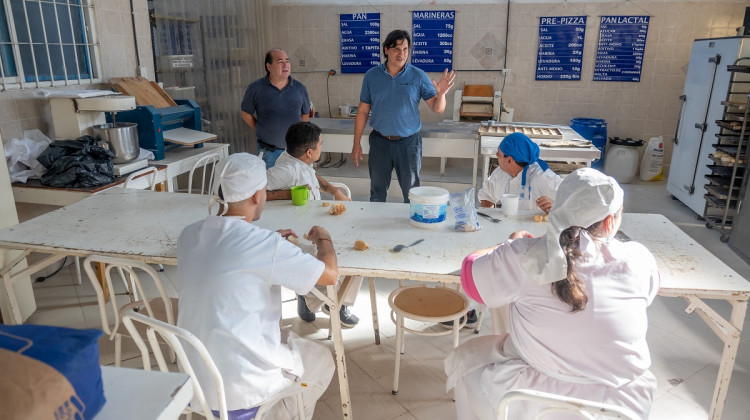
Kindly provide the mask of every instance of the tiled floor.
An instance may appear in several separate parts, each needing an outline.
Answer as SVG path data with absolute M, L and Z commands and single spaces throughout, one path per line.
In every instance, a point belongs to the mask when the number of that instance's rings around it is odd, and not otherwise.
M 450 337 L 425 337 L 406 334 L 406 354 L 402 359 L 400 395 L 391 395 L 394 355 L 395 328 L 388 318 L 387 294 L 397 286 L 395 281 L 376 278 L 378 307 L 381 329 L 382 345 L 374 345 L 367 287 L 365 283 L 353 311 L 361 318 L 360 325 L 344 332 L 349 382 L 352 397 L 353 417 L 359 420 L 378 419 L 456 419 L 452 394 L 445 392 L 445 375 L 442 369 L 443 358 L 450 345 Z M 650 327 L 648 338 L 653 363 L 652 370 L 658 378 L 658 388 L 651 419 L 706 419 L 723 346 L 710 328 L 695 314 L 684 314 L 685 302 L 678 298 L 658 297 L 649 310 Z M 58 274 L 34 286 L 38 309 L 29 319 L 29 323 L 57 325 L 81 328 L 99 328 L 100 324 L 94 291 L 86 278 L 81 286 L 74 285 L 72 266 L 68 266 Z M 706 229 L 693 213 L 679 202 L 672 200 L 661 182 L 651 184 L 639 183 L 626 185 L 626 212 L 662 213 L 729 265 L 745 278 L 750 278 L 750 267 L 721 241 L 717 232 Z M 733 373 L 723 420 L 750 419 L 750 334 L 745 334 Z M 326 342 L 327 317 L 323 315 L 313 324 L 307 324 L 297 319 L 295 302 L 284 303 L 283 325 L 309 338 Z M 338 384 L 335 378 L 318 404 L 314 419 L 324 420 L 341 418 Z M 125 338 L 123 349 L 124 366 L 140 367 L 140 360 L 131 342 Z M 101 363 L 113 364 L 115 346 L 104 337 L 101 342 Z M 170 293 L 176 296 L 176 269 L 168 267 L 163 275 Z M 722 316 L 728 316 L 731 306 L 720 301 L 708 301 Z M 488 334 L 491 330 L 491 321 L 487 318 L 480 334 Z M 464 329 L 461 334 L 462 341 L 475 336 Z

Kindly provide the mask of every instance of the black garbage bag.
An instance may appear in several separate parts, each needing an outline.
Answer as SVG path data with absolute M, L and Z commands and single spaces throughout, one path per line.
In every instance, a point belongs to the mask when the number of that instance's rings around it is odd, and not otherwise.
M 92 137 L 87 135 L 74 140 L 58 140 L 51 143 L 49 147 L 37 159 L 47 170 L 40 180 L 42 185 L 63 188 L 85 188 L 94 187 L 114 182 L 113 164 L 112 160 L 114 156 L 113 152 L 97 145 L 97 141 Z

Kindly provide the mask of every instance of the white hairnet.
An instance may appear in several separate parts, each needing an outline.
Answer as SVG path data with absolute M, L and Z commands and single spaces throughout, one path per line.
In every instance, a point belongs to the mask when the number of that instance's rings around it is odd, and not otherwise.
M 213 195 L 218 196 L 218 191 L 220 186 L 224 202 L 231 203 L 238 202 L 246 199 L 252 196 L 267 184 L 267 180 L 265 164 L 262 159 L 254 155 L 247 153 L 235 153 L 220 161 L 216 166 L 214 173 Z
M 566 177 L 559 186 L 554 204 L 549 215 L 549 222 L 547 227 L 546 238 L 537 242 L 522 259 L 521 263 L 529 275 L 540 284 L 547 284 L 563 279 L 567 277 L 567 262 L 563 251 L 559 243 L 559 238 L 562 231 L 570 227 L 575 226 L 586 228 L 604 219 L 609 215 L 617 213 L 623 206 L 623 191 L 614 178 L 608 176 L 594 169 L 588 168 L 583 168 L 575 171 Z

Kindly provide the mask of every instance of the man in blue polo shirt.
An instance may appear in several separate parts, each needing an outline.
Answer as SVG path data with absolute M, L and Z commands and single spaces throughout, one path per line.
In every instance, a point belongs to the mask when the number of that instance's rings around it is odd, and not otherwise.
M 369 136 L 369 172 L 371 180 L 370 201 L 384 202 L 391 179 L 391 174 L 394 168 L 402 191 L 404 202 L 409 202 L 408 193 L 410 188 L 419 186 L 419 173 L 421 168 L 422 140 L 420 133 L 421 125 L 419 106 L 420 101 L 424 100 L 432 111 L 439 114 L 444 111 L 446 104 L 445 95 L 454 83 L 455 73 L 446 69 L 438 83 L 431 79 L 420 69 L 408 64 L 410 37 L 406 31 L 396 30 L 389 33 L 383 44 L 383 52 L 386 58 L 385 63 L 371 69 L 365 74 L 361 90 L 360 101 L 356 116 L 352 156 L 357 166 L 362 157 L 361 138 L 371 110 L 373 115 L 370 124 L 373 129 Z
M 251 83 L 246 90 L 241 106 L 243 120 L 255 131 L 258 142 L 258 153 L 265 163 L 267 169 L 273 166 L 276 160 L 286 148 L 285 137 L 286 131 L 292 124 L 309 119 L 310 103 L 307 90 L 305 86 L 291 77 L 291 66 L 289 58 L 283 50 L 276 48 L 266 52 L 265 65 L 267 75 Z

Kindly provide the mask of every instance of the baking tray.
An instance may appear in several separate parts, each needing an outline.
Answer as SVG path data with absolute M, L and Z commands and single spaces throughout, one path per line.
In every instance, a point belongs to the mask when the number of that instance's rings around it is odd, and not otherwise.
M 741 132 L 743 124 L 739 121 L 718 120 L 717 119 L 716 124 L 720 127 L 731 130 L 737 132 Z M 750 127 L 750 124 L 746 123 L 745 122 L 745 126 Z
M 741 136 L 738 134 L 736 134 L 716 133 L 715 136 L 724 144 L 728 144 L 735 145 L 739 144 Z
M 493 125 L 487 126 L 481 125 L 479 129 L 479 134 L 482 135 L 503 137 L 513 133 L 519 132 L 524 134 L 531 138 L 544 139 L 563 139 L 563 134 L 557 127 L 531 126 L 501 125 Z
M 707 165 L 708 169 L 709 169 L 716 175 L 727 177 L 732 176 L 733 166 L 713 165 Z M 744 172 L 743 167 L 737 167 L 736 177 L 742 179 Z
M 717 198 L 721 199 L 726 200 L 728 196 L 728 188 L 726 188 L 714 185 L 704 185 L 707 192 Z M 734 188 L 731 200 L 736 200 L 738 192 L 739 192 L 739 188 Z
M 735 166 L 735 162 L 724 162 L 719 158 L 715 157 L 713 154 L 709 154 L 709 158 L 718 166 L 722 166 L 726 167 L 731 168 Z M 746 165 L 741 163 L 736 165 L 739 168 L 744 168 L 745 166 Z

